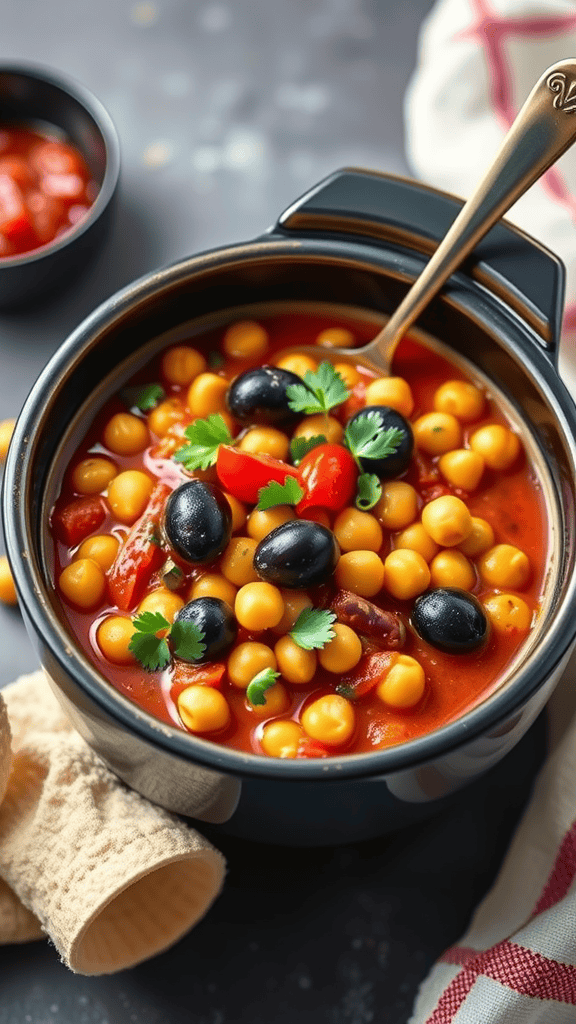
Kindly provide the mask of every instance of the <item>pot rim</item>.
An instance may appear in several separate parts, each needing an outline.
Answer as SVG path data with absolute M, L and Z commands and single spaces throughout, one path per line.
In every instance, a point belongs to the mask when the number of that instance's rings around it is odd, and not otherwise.
M 334 781 L 395 773 L 453 751 L 499 725 L 531 697 L 563 659 L 575 639 L 576 621 L 570 611 L 576 597 L 576 573 L 569 580 L 550 627 L 515 677 L 457 719 L 429 733 L 393 747 L 360 754 L 333 755 L 325 759 L 282 760 L 235 750 L 187 733 L 158 720 L 122 695 L 91 665 L 79 649 L 71 651 L 70 638 L 48 602 L 46 582 L 28 552 L 34 550 L 37 524 L 29 523 L 24 499 L 32 446 L 28 443 L 44 413 L 52 384 L 66 372 L 120 318 L 152 296 L 161 298 L 162 292 L 200 271 L 248 259 L 292 257 L 317 260 L 343 244 L 337 239 L 281 238 L 271 235 L 264 239 L 224 247 L 177 261 L 165 268 L 148 273 L 104 302 L 84 320 L 54 354 L 30 392 L 18 420 L 5 468 L 2 504 L 8 557 L 27 618 L 62 670 L 111 720 L 172 755 L 235 775 L 308 781 L 322 778 Z M 536 377 L 565 439 L 571 442 L 572 454 L 576 449 L 576 408 L 547 354 L 531 340 L 530 376 Z M 442 298 L 467 313 L 465 296 L 477 287 L 464 274 L 456 273 Z M 346 241 L 347 258 L 352 261 L 354 252 L 362 252 L 373 269 L 379 269 L 374 246 Z M 499 304 L 494 311 L 508 329 L 527 336 L 528 328 Z

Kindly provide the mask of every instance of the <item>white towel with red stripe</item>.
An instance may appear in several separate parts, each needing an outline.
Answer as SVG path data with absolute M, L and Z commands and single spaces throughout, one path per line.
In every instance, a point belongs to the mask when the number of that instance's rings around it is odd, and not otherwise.
M 440 958 L 421 987 L 410 1024 L 576 1024 L 576 683 L 576 658 L 550 704 L 551 751 L 494 886 L 477 909 L 466 935 Z M 439 0 L 423 27 L 418 65 L 406 98 L 406 130 L 408 157 L 415 174 L 425 182 L 464 197 L 469 196 L 533 85 L 550 64 L 576 56 L 576 0 Z M 560 358 L 561 373 L 576 400 L 576 145 L 511 209 L 507 217 L 559 254 L 567 268 L 567 298 Z

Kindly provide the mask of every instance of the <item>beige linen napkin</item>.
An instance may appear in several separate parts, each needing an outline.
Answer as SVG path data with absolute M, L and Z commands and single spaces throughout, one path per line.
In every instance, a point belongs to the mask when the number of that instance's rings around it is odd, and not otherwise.
M 42 672 L 36 672 L 3 689 L 0 699 L 0 831 L 0 942 L 22 942 L 47 934 L 71 970 L 88 975 L 111 973 L 129 967 L 168 948 L 200 920 L 221 890 L 225 872 L 225 859 L 199 834 L 172 815 L 125 788 L 78 735 L 63 714 Z

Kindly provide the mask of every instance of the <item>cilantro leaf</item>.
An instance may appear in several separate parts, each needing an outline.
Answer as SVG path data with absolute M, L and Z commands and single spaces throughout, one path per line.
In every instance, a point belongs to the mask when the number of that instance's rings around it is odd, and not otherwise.
M 160 638 L 155 634 L 170 628 L 170 624 L 161 613 L 146 611 L 133 620 L 135 631 L 129 643 L 129 648 L 147 671 L 154 671 L 165 668 L 170 660 L 170 652 L 166 638 Z
M 154 383 L 146 386 L 139 391 L 135 399 L 134 403 L 141 411 L 145 412 L 153 409 L 166 397 L 166 393 L 160 384 Z
M 298 466 L 306 454 L 318 445 L 327 443 L 327 439 L 325 435 L 321 434 L 308 437 L 293 437 L 290 443 L 290 452 L 294 465 Z
M 284 484 L 280 484 L 276 481 L 272 481 L 258 492 L 259 497 L 256 507 L 256 511 L 263 511 L 272 507 L 285 504 L 296 505 L 304 495 L 304 491 L 293 476 L 287 476 Z
M 377 459 L 384 458 L 395 453 L 404 438 L 404 432 L 395 426 L 383 430 L 379 413 L 372 411 L 356 417 L 349 422 L 344 432 L 344 441 L 357 462 L 362 457 Z
M 324 647 L 335 635 L 335 631 L 331 628 L 336 619 L 336 615 L 332 612 L 313 608 L 305 608 L 298 617 L 289 635 L 297 645 L 306 650 L 319 649 Z
M 254 705 L 262 705 L 266 704 L 265 693 L 274 684 L 280 673 L 270 668 L 266 668 L 253 677 L 246 690 L 246 695 L 249 702 Z
M 343 379 L 330 362 L 321 362 L 316 372 L 308 370 L 303 377 L 304 384 L 297 384 L 289 385 L 286 389 L 289 407 L 296 412 L 302 412 L 308 415 L 327 412 L 331 409 L 343 403 L 349 396 L 349 392 Z
M 185 435 L 191 443 L 178 449 L 173 456 L 176 461 L 183 463 L 186 470 L 191 471 L 199 468 L 205 470 L 215 464 L 219 446 L 223 444 L 231 444 L 232 436 L 222 416 L 216 413 L 210 415 L 205 419 L 199 419 L 185 429 Z
M 357 485 L 356 507 L 363 511 L 367 511 L 375 506 L 382 496 L 382 487 L 379 478 L 374 474 L 363 473 L 358 476 Z
M 202 642 L 206 636 L 193 621 L 177 621 L 173 623 L 170 633 L 170 639 L 174 654 L 184 660 L 193 662 L 199 660 L 206 650 L 206 644 Z

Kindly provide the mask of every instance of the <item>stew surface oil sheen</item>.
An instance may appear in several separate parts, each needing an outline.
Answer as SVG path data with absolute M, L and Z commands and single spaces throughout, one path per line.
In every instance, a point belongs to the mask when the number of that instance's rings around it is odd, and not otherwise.
M 297 381 L 330 360 L 330 345 L 354 347 L 369 341 L 374 328 L 364 323 L 307 313 L 279 314 L 212 330 L 163 351 L 103 408 L 71 462 L 52 514 L 55 584 L 70 631 L 97 669 L 121 692 L 157 718 L 236 749 L 279 757 L 321 757 L 383 749 L 429 732 L 457 718 L 494 690 L 534 625 L 540 609 L 547 566 L 548 526 L 542 487 L 517 430 L 484 387 L 436 352 L 407 337 L 397 349 L 393 378 L 380 379 L 360 365 L 335 362 L 349 396 L 325 414 L 296 413 L 286 402 L 286 380 Z M 148 671 L 133 653 L 134 621 L 146 611 L 162 613 L 166 621 L 151 643 L 168 637 L 172 646 L 167 667 Z M 206 469 L 187 470 L 179 453 L 189 442 L 185 429 L 216 414 L 228 435 Z M 378 461 L 357 457 L 343 432 L 366 408 L 376 429 L 395 428 L 392 455 Z M 198 624 L 206 646 L 205 657 L 176 656 L 170 632 L 174 618 Z M 304 608 L 329 612 L 330 629 L 309 649 L 289 636 Z M 258 495 L 272 480 L 285 489 L 286 500 L 264 511 L 254 510 Z M 295 438 L 321 435 L 322 440 L 298 461 L 291 450 Z M 248 699 L 247 687 L 262 672 L 267 679 L 259 702 Z M 358 474 L 369 474 L 377 489 L 361 504 Z M 293 346 L 317 343 L 318 360 L 286 353 Z

